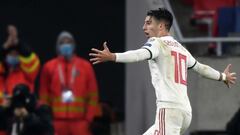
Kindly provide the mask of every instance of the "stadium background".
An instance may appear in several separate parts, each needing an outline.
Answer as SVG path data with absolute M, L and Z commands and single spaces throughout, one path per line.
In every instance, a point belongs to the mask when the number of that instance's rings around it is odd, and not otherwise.
M 8 24 L 12 24 L 16 25 L 20 32 L 20 38 L 27 42 L 40 57 L 42 65 L 48 60 L 56 56 L 56 40 L 59 33 L 64 30 L 72 32 L 77 42 L 77 54 L 85 59 L 89 59 L 88 54 L 92 47 L 102 47 L 103 41 L 108 41 L 112 49 L 116 51 L 124 51 L 124 24 L 125 20 L 124 15 L 125 10 L 124 1 L 116 1 L 108 0 L 100 1 L 92 0 L 88 1 L 62 0 L 55 0 L 51 1 L 45 0 L 12 0 L 8 1 L 0 1 L 0 40 L 2 44 L 6 38 L 6 27 Z M 94 67 L 97 75 L 97 78 L 100 89 L 101 100 L 105 102 L 110 102 L 123 116 L 124 108 L 124 66 L 121 64 L 116 65 L 111 63 L 107 63 L 102 65 L 98 65 Z
M 99 1 L 97 0 L 81 1 L 67 0 L 54 0 L 50 1 L 44 0 L 9 0 L 0 2 L 0 43 L 3 43 L 6 38 L 6 28 L 7 24 L 14 24 L 20 29 L 20 35 L 37 53 L 43 63 L 55 56 L 55 50 L 56 38 L 61 30 L 68 30 L 74 34 L 78 44 L 77 49 L 77 54 L 87 59 L 89 51 L 92 47 L 100 48 L 103 41 L 107 40 L 112 51 L 121 51 L 139 48 L 146 40 L 142 31 L 143 22 L 147 10 L 161 6 L 161 0 L 122 0 L 118 1 L 108 0 Z M 153 122 L 155 114 L 155 100 L 154 91 L 151 84 L 149 71 L 146 62 L 126 65 L 109 63 L 94 66 L 97 76 L 100 92 L 101 101 L 107 102 L 112 105 L 113 110 L 117 112 L 118 119 L 123 126 L 120 130 L 125 130 L 126 135 L 138 135 L 145 131 Z M 202 131 L 200 130 L 223 131 L 227 123 L 239 108 L 240 100 L 239 83 L 230 90 L 227 90 L 225 86 L 216 82 L 203 79 L 190 71 L 189 78 L 189 95 L 192 102 L 193 110 L 193 120 L 189 132 Z M 202 62 L 210 65 L 222 71 L 227 63 L 233 63 L 233 69 L 239 74 L 240 65 L 238 56 L 229 55 L 220 57 L 205 55 L 208 48 L 206 44 L 196 44 L 186 45 L 198 60 Z M 193 9 L 191 6 L 183 4 L 180 0 L 170 0 L 171 4 L 184 36 L 207 36 L 207 32 L 201 31 L 192 27 L 188 21 Z

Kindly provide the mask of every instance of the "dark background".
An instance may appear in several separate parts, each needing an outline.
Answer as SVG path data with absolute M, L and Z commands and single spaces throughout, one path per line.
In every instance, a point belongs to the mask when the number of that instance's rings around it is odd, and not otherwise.
M 104 41 L 108 41 L 109 48 L 113 51 L 123 51 L 125 46 L 125 25 L 125 1 L 123 0 L 118 1 L 108 0 L 34 0 L 4 0 L 0 2 L 0 43 L 2 44 L 5 40 L 7 35 L 6 30 L 6 26 L 9 24 L 15 24 L 19 30 L 21 39 L 28 43 L 39 56 L 41 60 L 42 65 L 48 60 L 56 56 L 55 49 L 57 36 L 62 30 L 66 30 L 72 32 L 77 42 L 77 54 L 84 58 L 89 59 L 88 54 L 92 47 L 101 48 Z M 121 114 L 119 115 L 124 116 L 124 65 L 121 64 L 106 63 L 94 66 L 100 90 L 100 100 L 109 102 Z M 38 79 L 37 81 L 37 87 L 38 85 Z

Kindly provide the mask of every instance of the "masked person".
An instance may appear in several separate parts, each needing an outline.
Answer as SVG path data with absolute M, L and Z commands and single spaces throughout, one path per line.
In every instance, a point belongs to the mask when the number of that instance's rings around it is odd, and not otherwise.
M 4 94 L 4 75 L 3 77 L 4 70 L 2 62 L 3 60 L 3 56 L 4 55 L 0 54 L 0 104 L 3 104 Z M 6 132 L 4 130 L 5 123 L 1 123 L 0 121 L 0 135 L 6 135 Z M 1 108 L 0 111 L 1 113 Z
M 5 70 L 3 66 L 4 57 L 2 53 L 0 55 L 0 105 L 3 105 L 4 99 L 4 70 Z M 5 129 L 4 126 L 5 128 L 5 123 L 3 122 L 0 122 L 0 135 L 6 135 Z M 0 108 L 0 115 L 2 111 L 1 110 Z M 1 115 L 0 117 L 1 119 Z M 2 119 L 0 120 L 2 121 Z
M 60 34 L 57 40 L 57 50 L 58 56 L 55 58 L 47 62 L 43 67 L 40 79 L 40 88 L 39 93 L 41 101 L 42 101 L 48 104 L 52 107 L 54 118 L 54 125 L 56 134 L 61 135 L 91 135 L 89 130 L 89 126 L 95 116 L 99 115 L 100 111 L 98 101 L 98 89 L 96 80 L 95 75 L 93 69 L 91 65 L 88 61 L 81 58 L 77 56 L 74 52 L 76 47 L 76 43 L 73 36 L 68 32 L 64 31 L 60 33 Z
M 0 80 L 0 86 L 2 82 L 2 92 L 0 96 L 6 94 L 4 95 L 10 96 L 12 95 L 13 89 L 17 84 L 23 84 L 27 85 L 30 89 L 31 92 L 33 92 L 35 80 L 39 71 L 40 67 L 40 61 L 37 55 L 25 44 L 20 40 L 18 36 L 18 32 L 16 27 L 12 25 L 9 25 L 7 29 L 8 35 L 8 37 L 5 43 L 4 43 L 0 53 L 4 55 L 2 61 L 0 61 L 2 69 L 0 72 L 1 73 L 2 81 Z
M 5 71 L 3 64 L 4 58 L 2 57 L 4 57 L 2 53 L 0 55 L 0 105 L 3 104 L 4 92 L 4 71 L 5 73 L 4 69 Z

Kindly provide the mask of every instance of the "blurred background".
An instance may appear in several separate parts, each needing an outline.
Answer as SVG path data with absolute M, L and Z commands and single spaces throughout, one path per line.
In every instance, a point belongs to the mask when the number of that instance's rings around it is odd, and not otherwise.
M 233 64 L 232 70 L 239 74 L 240 64 L 240 1 L 238 0 L 121 0 L 117 1 L 109 0 L 104 0 L 100 1 L 94 0 L 85 1 L 65 0 L 9 0 L 0 2 L 0 43 L 3 44 L 6 40 L 8 36 L 6 29 L 9 24 L 15 25 L 18 30 L 20 38 L 30 45 L 34 52 L 38 55 L 41 62 L 41 67 L 49 60 L 56 56 L 56 41 L 58 36 L 61 31 L 66 30 L 72 33 L 76 41 L 76 51 L 77 55 L 88 60 L 89 58 L 88 54 L 92 48 L 101 48 L 104 41 L 108 41 L 108 47 L 114 52 L 121 52 L 127 50 L 140 48 L 146 41 L 142 28 L 147 11 L 161 7 L 166 7 L 175 15 L 175 21 L 171 30 L 174 37 L 186 47 L 198 61 L 205 63 L 221 71 L 223 70 L 228 63 Z M 96 135 L 140 135 L 150 127 L 154 122 L 156 108 L 154 90 L 152 86 L 147 62 L 142 62 L 126 65 L 122 64 L 106 63 L 93 66 L 99 88 L 99 100 L 105 113 L 110 120 L 108 122 L 109 128 L 104 128 L 104 123 L 99 122 L 102 126 L 96 125 L 94 130 Z M 240 134 L 237 130 L 240 130 L 240 116 L 237 116 L 240 105 L 240 86 L 238 82 L 231 89 L 227 89 L 223 83 L 207 80 L 190 71 L 188 79 L 188 89 L 193 111 L 193 116 L 192 123 L 186 135 L 228 135 L 227 129 L 237 131 L 232 134 L 236 135 Z M 38 96 L 40 72 L 36 79 L 34 93 Z M 103 134 L 97 128 L 102 128 L 110 131 Z

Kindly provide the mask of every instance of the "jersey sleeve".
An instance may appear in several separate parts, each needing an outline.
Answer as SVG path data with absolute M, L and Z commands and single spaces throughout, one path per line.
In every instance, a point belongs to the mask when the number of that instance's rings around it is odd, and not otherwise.
M 150 38 L 140 49 L 128 51 L 121 53 L 115 53 L 116 57 L 116 62 L 126 63 L 135 62 L 146 60 L 154 59 L 155 58 L 159 55 L 160 47 L 159 41 L 157 41 L 157 38 Z
M 147 49 L 148 50 L 150 54 L 150 58 L 148 59 L 153 59 L 157 57 L 159 55 L 160 49 L 160 44 L 156 37 L 153 37 L 151 38 L 144 44 L 142 48 L 145 49 Z
M 190 54 L 191 53 L 186 50 L 187 52 L 187 58 L 188 56 L 187 65 L 188 69 L 192 69 L 197 63 L 196 59 Z
M 136 62 L 145 60 L 149 59 L 151 55 L 150 56 L 150 52 L 146 49 L 140 48 L 140 49 L 128 51 L 121 53 L 115 53 L 116 57 L 116 62 L 127 63 Z
M 188 69 L 192 69 L 196 72 L 200 74 L 202 76 L 209 79 L 215 80 L 224 81 L 226 80 L 226 76 L 225 74 L 218 71 L 207 65 L 203 64 L 202 64 L 199 62 L 186 50 L 187 51 L 188 59 L 187 63 Z M 222 73 L 222 78 L 220 77 L 221 75 Z

